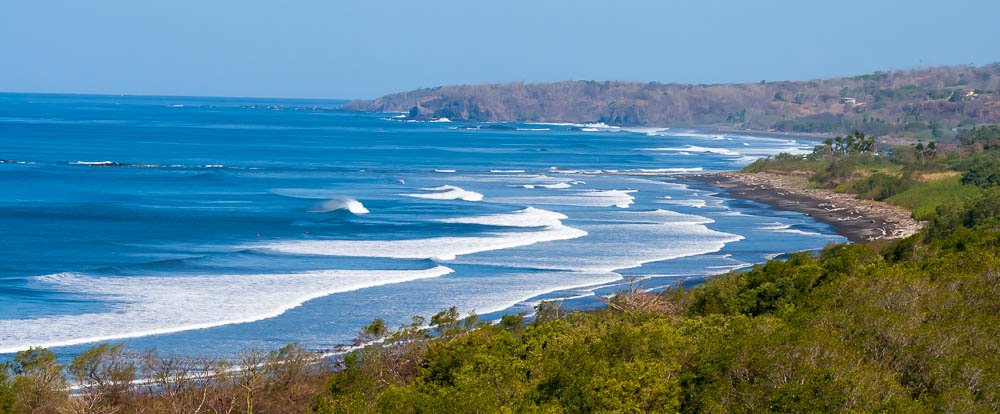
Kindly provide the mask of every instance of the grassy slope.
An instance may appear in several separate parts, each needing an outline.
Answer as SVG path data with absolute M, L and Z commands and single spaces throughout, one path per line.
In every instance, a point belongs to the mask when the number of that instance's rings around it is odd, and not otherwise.
M 981 189 L 975 186 L 961 184 L 961 176 L 953 176 L 935 180 L 917 183 L 908 189 L 887 199 L 888 202 L 912 210 L 914 218 L 921 220 L 927 220 L 931 218 L 939 207 L 961 205 L 981 194 Z

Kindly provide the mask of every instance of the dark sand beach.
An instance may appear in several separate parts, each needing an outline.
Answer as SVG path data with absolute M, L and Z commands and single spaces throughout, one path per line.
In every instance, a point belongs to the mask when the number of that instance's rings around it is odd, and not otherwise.
M 723 190 L 733 197 L 746 199 L 766 204 L 778 209 L 802 212 L 813 217 L 819 221 L 830 224 L 842 235 L 852 242 L 864 242 L 881 239 L 903 238 L 917 233 L 923 224 L 913 219 L 907 210 L 877 201 L 856 199 L 852 194 L 838 193 L 829 190 L 808 188 L 805 181 L 799 178 L 767 173 L 756 173 L 724 172 L 686 175 L 685 178 L 704 183 Z

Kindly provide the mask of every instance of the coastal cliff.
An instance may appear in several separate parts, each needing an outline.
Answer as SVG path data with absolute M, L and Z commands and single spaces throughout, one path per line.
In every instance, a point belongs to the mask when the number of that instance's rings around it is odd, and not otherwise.
M 707 85 L 697 85 L 604 81 L 573 81 L 534 84 L 518 83 L 444 86 L 391 94 L 369 101 L 353 101 L 343 106 L 347 111 L 403 112 L 416 119 L 444 118 L 480 122 L 600 122 L 621 126 L 710 126 L 791 132 L 838 133 L 858 130 L 877 135 L 906 135 L 931 139 L 940 138 L 957 126 L 1000 122 L 1000 63 L 978 67 L 962 66 L 926 68 L 819 80 Z

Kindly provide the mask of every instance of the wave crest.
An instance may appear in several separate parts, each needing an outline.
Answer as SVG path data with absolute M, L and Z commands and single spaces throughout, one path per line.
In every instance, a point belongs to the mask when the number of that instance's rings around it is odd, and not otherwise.
M 361 202 L 355 199 L 346 197 L 342 198 L 333 198 L 318 204 L 308 211 L 314 213 L 326 213 L 341 210 L 345 210 L 356 215 L 367 214 L 370 212 Z
M 446 200 L 451 200 L 460 199 L 466 201 L 480 201 L 484 198 L 483 194 L 466 190 L 456 186 L 448 185 L 442 185 L 442 186 L 430 188 L 422 188 L 423 191 L 430 191 L 430 193 L 426 193 L 404 194 L 404 196 L 427 199 Z

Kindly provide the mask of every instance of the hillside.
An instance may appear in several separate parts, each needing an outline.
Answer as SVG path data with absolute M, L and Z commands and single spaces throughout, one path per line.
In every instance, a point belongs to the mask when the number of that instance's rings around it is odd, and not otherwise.
M 937 67 L 817 80 L 708 85 L 693 85 L 657 83 L 576 81 L 534 84 L 517 83 L 444 86 L 391 94 L 369 101 L 353 101 L 343 107 L 349 111 L 406 112 L 415 118 L 445 118 L 470 121 L 599 122 L 622 126 L 709 126 L 790 132 L 843 133 L 857 130 L 876 135 L 910 136 L 931 139 L 945 139 L 953 128 L 1000 122 L 1000 62 L 980 67 L 961 66 Z

